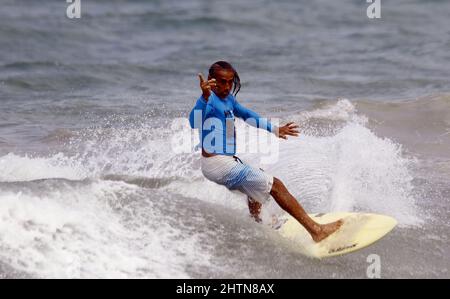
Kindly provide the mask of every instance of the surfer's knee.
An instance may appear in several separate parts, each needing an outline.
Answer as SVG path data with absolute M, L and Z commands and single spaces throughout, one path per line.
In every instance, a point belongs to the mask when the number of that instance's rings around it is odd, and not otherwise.
M 274 194 L 278 194 L 280 193 L 283 186 L 283 183 L 278 178 L 274 177 L 273 180 L 272 188 L 270 193 L 273 195 Z

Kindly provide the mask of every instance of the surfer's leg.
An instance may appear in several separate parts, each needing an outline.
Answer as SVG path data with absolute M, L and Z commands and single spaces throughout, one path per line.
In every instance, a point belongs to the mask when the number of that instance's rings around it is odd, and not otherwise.
M 247 199 L 248 199 L 248 203 L 249 211 L 251 216 L 256 222 L 261 223 L 262 221 L 261 217 L 260 219 L 260 214 L 262 205 L 261 203 L 255 200 L 248 196 Z
M 314 241 L 318 242 L 324 239 L 330 235 L 338 229 L 342 224 L 342 219 L 332 223 L 322 225 L 317 223 L 312 219 L 308 215 L 301 205 L 298 202 L 289 192 L 282 182 L 278 179 L 274 177 L 272 188 L 270 193 L 280 207 L 294 217 L 298 222 L 304 226 L 306 230 L 310 233 Z
M 315 241 L 319 242 L 338 229 L 342 223 L 340 221 L 324 225 L 321 225 L 313 221 L 307 214 L 292 195 L 288 191 L 284 185 L 280 180 L 269 175 L 260 169 L 255 168 L 245 164 L 236 158 L 228 156 L 214 156 L 208 158 L 202 157 L 202 171 L 206 178 L 212 181 L 225 186 L 231 190 L 238 190 L 244 193 L 261 204 L 272 196 L 281 207 L 296 219 L 308 230 Z

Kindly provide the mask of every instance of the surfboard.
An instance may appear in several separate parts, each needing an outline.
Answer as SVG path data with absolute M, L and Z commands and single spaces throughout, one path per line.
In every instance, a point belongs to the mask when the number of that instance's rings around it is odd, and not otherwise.
M 318 243 L 314 242 L 305 228 L 292 217 L 289 215 L 287 220 L 278 230 L 281 235 L 291 240 L 302 254 L 315 258 L 323 258 L 346 254 L 359 250 L 368 246 L 379 240 L 387 234 L 397 225 L 397 221 L 393 218 L 388 216 L 377 214 L 361 213 L 335 212 L 333 213 L 310 214 L 309 216 L 315 221 L 322 224 L 328 223 L 343 219 L 344 223 L 337 231 L 325 239 Z

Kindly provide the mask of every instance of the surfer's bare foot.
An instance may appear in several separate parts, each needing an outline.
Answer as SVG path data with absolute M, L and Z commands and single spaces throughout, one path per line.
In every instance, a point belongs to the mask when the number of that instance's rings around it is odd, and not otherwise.
M 343 222 L 343 220 L 342 219 L 338 220 L 338 221 L 322 225 L 320 225 L 320 232 L 316 234 L 312 234 L 312 237 L 315 242 L 319 242 L 323 240 L 335 232 L 342 226 Z
M 248 197 L 248 205 L 250 214 L 253 219 L 258 223 L 262 223 L 262 220 L 260 216 L 261 212 L 262 204 L 257 201 L 252 199 L 253 198 Z

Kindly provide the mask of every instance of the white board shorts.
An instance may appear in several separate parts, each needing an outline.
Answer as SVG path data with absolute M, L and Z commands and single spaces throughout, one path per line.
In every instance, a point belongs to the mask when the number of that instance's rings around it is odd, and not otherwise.
M 208 157 L 201 156 L 201 167 L 203 175 L 209 180 L 226 187 L 230 190 L 238 190 L 245 194 L 255 201 L 262 203 L 270 199 L 270 193 L 273 183 L 273 176 L 265 173 L 262 169 L 258 169 L 244 163 L 238 158 L 233 156 L 219 155 Z

